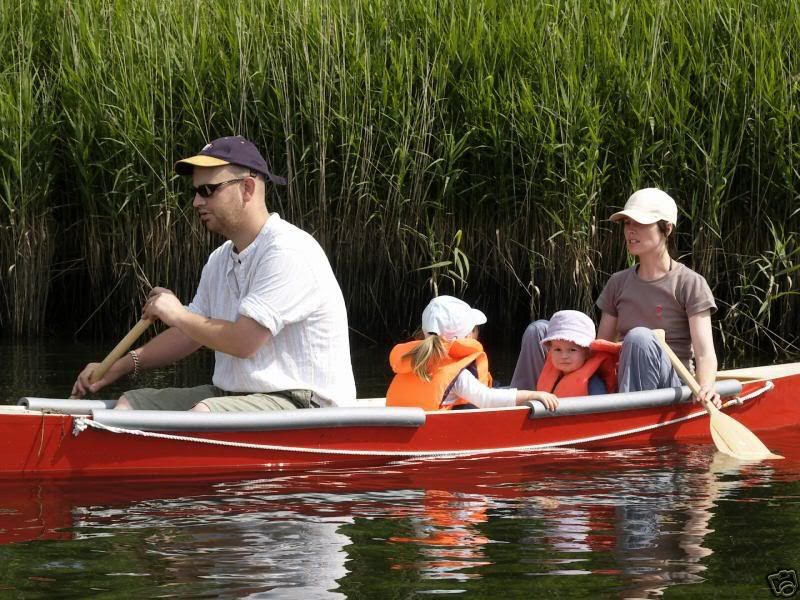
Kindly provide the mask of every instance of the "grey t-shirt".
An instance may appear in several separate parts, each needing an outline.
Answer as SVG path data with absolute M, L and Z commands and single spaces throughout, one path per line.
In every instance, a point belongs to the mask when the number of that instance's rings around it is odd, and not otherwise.
M 653 281 L 643 281 L 637 274 L 638 265 L 613 274 L 595 303 L 603 312 L 617 318 L 618 331 L 622 337 L 632 328 L 642 326 L 654 329 L 665 329 L 667 341 L 677 355 L 686 363 L 692 359 L 691 339 L 688 318 L 706 310 L 715 311 L 717 307 L 712 292 L 704 277 L 680 263 L 673 261 L 671 270 L 663 277 Z

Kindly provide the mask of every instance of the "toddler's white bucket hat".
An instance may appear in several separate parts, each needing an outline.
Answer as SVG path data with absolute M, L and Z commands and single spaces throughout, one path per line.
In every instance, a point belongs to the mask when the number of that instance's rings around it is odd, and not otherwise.
M 582 312 L 573 310 L 564 310 L 554 313 L 549 322 L 546 337 L 540 342 L 543 346 L 548 342 L 556 340 L 568 341 L 585 348 L 589 348 L 592 342 L 596 337 L 596 331 L 594 323 L 587 315 Z

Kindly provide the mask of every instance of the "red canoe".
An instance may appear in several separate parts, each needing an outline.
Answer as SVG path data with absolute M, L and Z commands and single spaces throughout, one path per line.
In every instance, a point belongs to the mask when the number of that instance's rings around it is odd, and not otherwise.
M 695 443 L 710 442 L 709 421 L 704 409 L 688 400 L 690 392 L 686 387 L 646 392 L 562 399 L 558 412 L 549 414 L 537 401 L 531 407 L 427 412 L 412 408 L 387 408 L 364 401 L 365 406 L 262 413 L 204 413 L 107 410 L 111 402 L 23 399 L 20 406 L 0 406 L 0 475 L 1 479 L 183 475 L 256 474 L 328 465 L 341 466 L 378 463 L 417 457 L 451 458 L 535 451 L 553 447 L 614 448 L 650 445 L 674 441 Z M 800 425 L 800 363 L 721 372 L 717 386 L 725 401 L 724 411 L 756 433 Z

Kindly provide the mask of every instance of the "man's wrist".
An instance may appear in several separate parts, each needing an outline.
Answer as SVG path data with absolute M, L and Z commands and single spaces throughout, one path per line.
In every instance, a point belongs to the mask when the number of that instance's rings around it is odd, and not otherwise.
M 127 353 L 132 358 L 133 368 L 130 372 L 130 378 L 133 379 L 137 378 L 141 371 L 141 366 L 140 359 L 138 355 L 135 350 L 132 350 Z

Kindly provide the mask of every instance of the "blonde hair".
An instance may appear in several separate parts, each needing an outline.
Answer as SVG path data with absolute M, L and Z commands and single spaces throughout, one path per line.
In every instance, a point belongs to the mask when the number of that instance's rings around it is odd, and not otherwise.
M 430 369 L 431 363 L 442 360 L 446 356 L 447 352 L 439 335 L 433 335 L 426 337 L 418 346 L 404 354 L 401 358 L 411 358 L 412 370 L 421 380 L 427 382 L 431 381 Z

